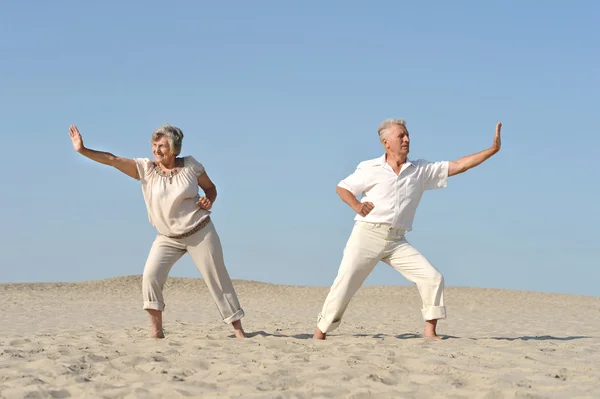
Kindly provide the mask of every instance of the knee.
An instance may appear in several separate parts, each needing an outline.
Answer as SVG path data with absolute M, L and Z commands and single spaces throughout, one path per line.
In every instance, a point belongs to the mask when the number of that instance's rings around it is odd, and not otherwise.
M 143 274 L 142 283 L 145 286 L 154 286 L 158 285 L 160 280 L 159 275 L 156 270 L 151 271 L 145 270 Z
M 436 271 L 431 275 L 430 280 L 432 283 L 433 284 L 437 286 L 443 286 L 444 284 L 444 278 L 442 274 L 438 271 Z

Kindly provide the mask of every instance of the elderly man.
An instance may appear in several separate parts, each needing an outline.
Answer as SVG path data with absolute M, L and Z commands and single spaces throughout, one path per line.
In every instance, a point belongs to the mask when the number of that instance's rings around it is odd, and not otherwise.
M 417 286 L 422 300 L 422 315 L 425 321 L 424 337 L 434 339 L 440 339 L 436 333 L 437 320 L 447 317 L 444 302 L 444 279 L 438 270 L 405 239 L 405 233 L 411 230 L 416 210 L 424 191 L 446 187 L 448 177 L 462 173 L 480 164 L 498 152 L 501 145 L 501 122 L 497 124 L 493 143 L 490 148 L 454 161 L 429 162 L 422 160 L 408 160 L 410 145 L 409 133 L 403 119 L 387 119 L 379 126 L 378 134 L 386 153 L 381 157 L 361 162 L 353 173 L 339 183 L 336 190 L 341 199 L 357 213 L 354 227 L 345 247 L 339 271 L 318 317 L 317 330 L 313 338 L 325 339 L 327 333 L 337 328 L 351 299 L 379 261 L 389 264 Z M 358 202 L 356 195 L 363 193 L 363 198 Z

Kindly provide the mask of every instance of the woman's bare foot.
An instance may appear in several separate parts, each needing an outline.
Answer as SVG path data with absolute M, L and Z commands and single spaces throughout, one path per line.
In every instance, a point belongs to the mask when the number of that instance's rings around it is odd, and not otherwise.
M 318 328 L 317 327 L 315 334 L 313 335 L 313 339 L 324 340 L 326 339 L 326 333 L 324 333 Z
M 162 330 L 156 331 L 153 330 L 151 334 L 151 338 L 158 338 L 160 339 L 165 338 L 164 334 Z
M 437 340 L 441 340 L 441 339 L 436 333 L 437 320 L 427 320 L 426 323 L 424 333 L 424 337 L 428 339 Z
M 164 333 L 162 327 L 162 312 L 154 309 L 146 309 L 150 317 L 151 329 L 151 338 L 165 338 Z
M 234 330 L 236 338 L 244 338 L 246 337 L 241 322 L 241 320 L 238 320 L 234 322 L 233 321 L 232 325 L 234 328 Z

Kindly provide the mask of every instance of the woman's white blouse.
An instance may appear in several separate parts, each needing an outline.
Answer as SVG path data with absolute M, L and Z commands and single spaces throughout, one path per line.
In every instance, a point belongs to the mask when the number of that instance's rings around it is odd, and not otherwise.
M 199 207 L 197 203 L 200 197 L 199 192 L 198 177 L 205 172 L 204 166 L 189 155 L 183 158 L 183 166 L 179 169 L 172 173 L 165 172 L 152 160 L 148 158 L 134 158 L 142 186 L 142 190 L 148 213 L 149 221 L 157 230 L 160 234 L 170 236 L 178 235 L 189 232 L 211 213 Z

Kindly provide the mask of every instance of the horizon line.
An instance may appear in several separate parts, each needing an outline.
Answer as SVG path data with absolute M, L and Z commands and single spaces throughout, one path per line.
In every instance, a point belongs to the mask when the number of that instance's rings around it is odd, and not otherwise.
M 19 282 L 4 282 L 0 281 L 0 286 L 33 285 L 50 285 L 54 284 L 67 285 L 74 285 L 90 283 L 96 283 L 114 280 L 121 280 L 133 278 L 141 279 L 143 274 L 135 274 L 133 275 L 125 275 L 102 278 L 91 280 L 67 281 L 41 281 Z M 505 288 L 483 287 L 456 285 L 446 285 L 446 288 L 473 289 L 474 290 L 488 290 L 514 292 L 521 292 L 537 294 L 542 294 L 563 295 L 585 297 L 596 298 L 600 297 L 599 295 L 578 294 L 570 293 L 565 293 L 549 291 L 540 291 Z M 238 279 L 232 278 L 232 282 L 242 282 L 284 287 L 328 289 L 330 285 L 304 285 L 294 284 L 274 283 L 263 281 L 247 279 Z M 415 288 L 414 284 L 403 284 L 384 285 L 376 284 L 363 284 L 361 288 L 393 288 L 397 287 L 410 288 Z M 203 280 L 203 277 L 191 277 L 169 276 L 167 283 L 171 280 Z

